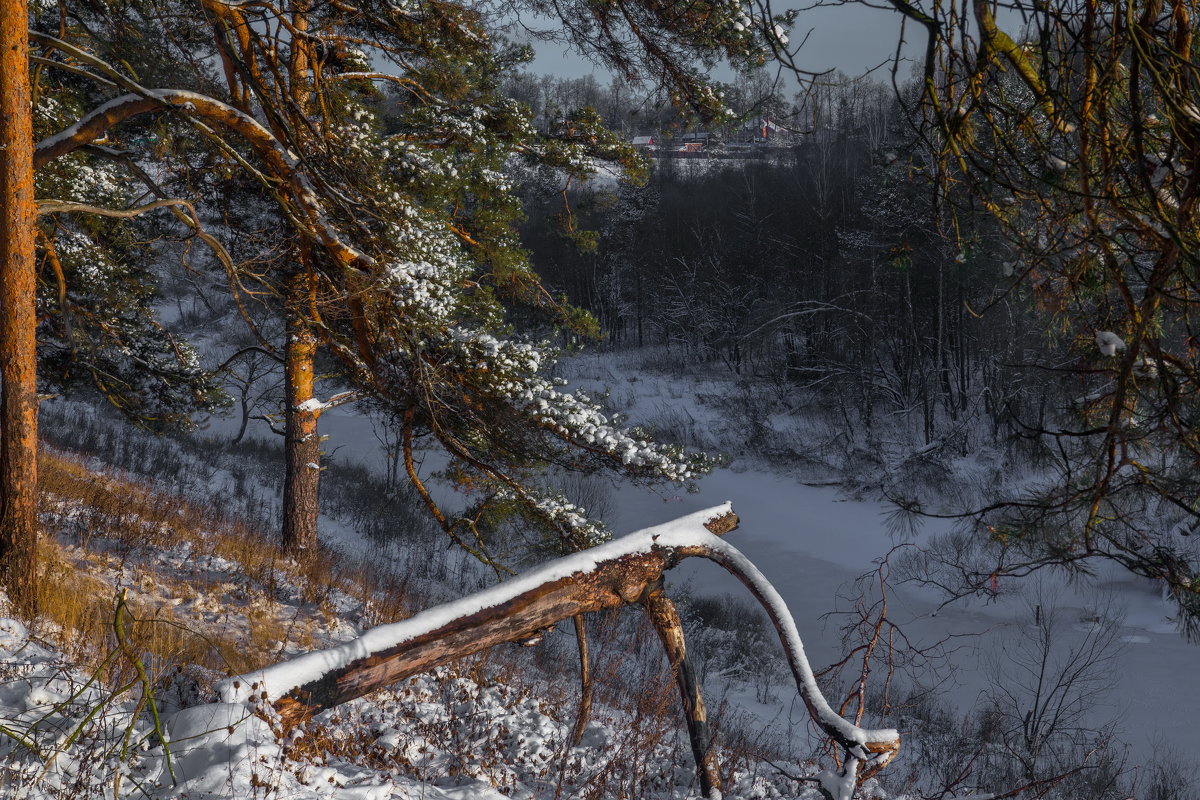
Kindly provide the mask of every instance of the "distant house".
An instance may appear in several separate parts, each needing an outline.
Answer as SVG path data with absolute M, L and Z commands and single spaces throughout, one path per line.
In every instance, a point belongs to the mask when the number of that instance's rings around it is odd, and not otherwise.
M 652 148 L 656 146 L 656 142 L 653 136 L 635 136 L 632 141 L 632 145 L 635 147 Z
M 700 132 L 694 132 L 684 133 L 680 138 L 681 141 L 688 143 L 698 143 L 703 146 L 715 143 L 717 139 L 716 134 L 705 131 Z
M 697 153 L 703 151 L 703 142 L 685 142 L 678 148 L 677 152 L 682 152 Z
M 760 145 L 778 145 L 788 143 L 794 139 L 794 131 L 777 124 L 766 117 L 762 117 L 756 120 L 745 123 L 738 130 L 736 135 L 739 142 Z

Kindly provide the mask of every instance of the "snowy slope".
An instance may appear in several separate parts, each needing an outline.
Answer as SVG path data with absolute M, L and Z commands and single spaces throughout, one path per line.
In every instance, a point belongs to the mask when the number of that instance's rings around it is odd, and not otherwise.
M 584 796 L 598 780 L 627 780 L 647 797 L 684 798 L 695 788 L 685 744 L 673 733 L 630 740 L 630 710 L 602 707 L 579 749 L 563 745 L 572 721 L 547 695 L 547 677 L 531 672 L 512 684 L 479 681 L 473 672 L 448 669 L 325 714 L 297 741 L 280 745 L 267 725 L 248 718 L 245 704 L 225 703 L 179 712 L 164 721 L 175 758 L 169 771 L 144 714 L 136 715 L 137 691 L 112 695 L 11 619 L 0 622 L 3 674 L 0 684 L 0 724 L 19 733 L 37 722 L 37 754 L 15 737 L 1 738 L 0 797 L 122 796 L 230 798 L 234 797 L 469 798 Z M 1133 764 L 1147 760 L 1167 741 L 1184 753 L 1196 751 L 1200 738 L 1184 709 L 1200 707 L 1200 683 L 1192 675 L 1196 649 L 1178 636 L 1155 586 L 1113 571 L 1085 585 L 1066 585 L 1054 578 L 998 586 L 998 595 L 942 605 L 942 597 L 930 589 L 895 584 L 890 590 L 889 612 L 917 645 L 957 636 L 944 658 L 955 674 L 935 691 L 964 712 L 976 705 L 1020 631 L 1031 629 L 1029 605 L 1057 603 L 1056 644 L 1066 647 L 1084 641 L 1097 626 L 1112 626 L 1121 647 L 1108 667 L 1113 686 L 1088 698 L 1090 726 L 1115 718 Z M 743 523 L 728 539 L 756 563 L 790 607 L 814 664 L 830 663 L 843 653 L 842 616 L 825 614 L 851 608 L 857 580 L 901 542 L 890 530 L 887 505 L 847 498 L 834 487 L 813 486 L 757 462 L 735 463 L 701 480 L 699 493 L 614 486 L 608 523 L 619 534 L 664 522 L 730 500 Z M 684 417 L 699 429 L 720 430 L 722 412 L 697 398 L 715 387 L 685 378 L 641 377 L 610 368 L 598 383 L 614 386 L 634 422 L 651 417 Z M 786 684 L 763 702 L 750 687 L 718 677 L 708 691 L 728 690 L 725 700 L 747 710 L 780 737 L 792 736 L 794 775 L 813 769 L 802 761 L 811 744 Z M 352 408 L 343 406 L 322 418 L 331 456 L 383 465 L 372 426 Z M 814 791 L 787 779 L 765 763 L 739 765 L 729 797 L 812 797 Z M 688 564 L 671 575 L 672 595 L 746 592 L 716 566 Z M 364 542 L 334 519 L 326 527 L 343 548 Z M 947 523 L 931 522 L 909 540 L 920 544 L 948 530 Z M 126 730 L 135 756 L 119 765 Z M 564 789 L 556 782 L 564 762 L 572 765 Z M 62 745 L 75 730 L 83 731 L 68 749 Z M 901 776 L 906 766 L 904 754 L 892 769 Z M 103 714 L 87 716 L 103 702 Z
M 1090 721 L 1097 729 L 1114 720 L 1119 741 L 1129 746 L 1133 764 L 1150 759 L 1166 740 L 1186 751 L 1200 747 L 1200 737 L 1187 715 L 1162 713 L 1166 707 L 1200 707 L 1200 681 L 1191 676 L 1197 647 L 1179 637 L 1170 606 L 1152 583 L 1109 568 L 1090 581 L 1069 584 L 1050 572 L 1024 582 L 1004 582 L 995 596 L 964 599 L 942 608 L 944 598 L 934 590 L 907 585 L 891 586 L 891 615 L 918 644 L 932 644 L 954 635 L 945 664 L 954 674 L 937 693 L 964 713 L 977 706 L 998 664 L 1020 630 L 1032 629 L 1032 607 L 1057 605 L 1055 646 L 1066 651 L 1083 641 L 1099 608 L 1115 629 L 1118 648 L 1110 668 L 1113 686 L 1091 698 Z M 926 542 L 953 529 L 949 521 L 925 520 L 914 538 L 905 538 L 888 523 L 894 509 L 881 502 L 849 498 L 835 486 L 814 486 L 811 467 L 792 475 L 758 459 L 742 457 L 701 481 L 697 495 L 672 487 L 651 491 L 625 485 L 614 487 L 608 522 L 617 535 L 664 522 L 729 499 L 743 521 L 731 539 L 780 591 L 794 615 L 815 664 L 831 663 L 843 654 L 842 617 L 825 615 L 848 608 L 858 592 L 855 584 L 898 544 Z M 736 391 L 727 376 L 670 375 L 638 369 L 636 358 L 597 354 L 572 359 L 562 366 L 574 385 L 610 394 L 610 401 L 633 422 L 681 426 L 701 441 L 728 442 L 733 432 L 726 407 L 711 398 Z M 342 407 L 321 420 L 333 448 L 377 467 L 383 462 L 371 424 L 351 407 Z M 670 577 L 673 584 L 689 592 L 744 594 L 744 589 L 718 567 L 690 564 Z M 822 433 L 821 424 L 801 417 L 776 422 L 780 431 Z M 747 688 L 738 699 L 767 719 L 778 717 L 779 707 L 761 707 Z M 976 479 L 970 472 L 989 456 L 982 452 L 960 464 L 964 484 Z

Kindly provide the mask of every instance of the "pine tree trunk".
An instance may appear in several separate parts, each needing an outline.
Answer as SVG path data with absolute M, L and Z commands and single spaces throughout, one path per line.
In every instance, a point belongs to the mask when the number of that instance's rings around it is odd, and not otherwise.
M 33 188 L 33 144 L 28 59 L 27 8 L 25 0 L 0 0 L 0 580 L 17 606 L 32 610 L 37 559 L 37 532 L 36 509 L 37 469 L 36 318 L 35 211 Z
M 316 339 L 307 315 L 307 304 L 311 280 L 306 270 L 289 279 L 286 304 L 285 383 L 285 473 L 282 542 L 285 551 L 298 555 L 314 552 L 318 541 L 319 489 L 321 451 L 318 430 L 319 409 L 314 408 L 314 360 L 316 349 Z

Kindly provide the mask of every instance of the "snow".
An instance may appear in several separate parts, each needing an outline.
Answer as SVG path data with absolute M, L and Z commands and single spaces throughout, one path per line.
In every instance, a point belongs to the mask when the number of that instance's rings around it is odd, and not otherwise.
M 1100 566 L 1092 578 L 1068 582 L 1059 573 L 1002 582 L 998 596 L 966 597 L 943 608 L 944 596 L 934 589 L 895 582 L 888 594 L 889 615 L 918 646 L 928 646 L 950 635 L 959 643 L 946 659 L 954 675 L 935 691 L 937 698 L 964 713 L 976 706 L 989 678 L 982 666 L 983 654 L 1003 652 L 1011 632 L 1027 624 L 1028 602 L 1043 592 L 1053 597 L 1065 620 L 1086 617 L 1101 598 L 1115 606 L 1120 636 L 1129 638 L 1112 663 L 1112 690 L 1091 699 L 1089 719 L 1097 725 L 1116 720 L 1120 744 L 1129 747 L 1131 764 L 1154 759 L 1160 741 L 1200 743 L 1187 715 L 1161 713 L 1163 709 L 1200 707 L 1200 682 L 1181 677 L 1192 675 L 1197 646 L 1180 636 L 1173 605 L 1154 581 L 1129 575 L 1116 566 Z M 893 509 L 881 501 L 851 497 L 843 488 L 802 484 L 807 472 L 795 475 L 750 457 L 699 480 L 697 494 L 662 493 L 634 488 L 621 489 L 607 520 L 614 531 L 629 530 L 728 498 L 742 520 L 735 543 L 775 587 L 796 617 L 810 660 L 819 666 L 841 659 L 845 649 L 837 616 L 826 618 L 826 612 L 851 608 L 860 578 L 897 547 L 921 545 L 953 531 L 953 521 L 925 520 L 915 533 L 894 530 L 887 522 Z M 612 387 L 611 400 L 635 421 L 656 419 L 665 409 L 684 410 L 695 420 L 695 430 L 706 436 L 726 435 L 725 408 L 701 400 L 727 391 L 706 377 L 656 374 L 639 369 L 635 357 L 585 356 L 578 360 L 578 375 L 595 376 L 579 382 L 589 388 Z M 743 587 L 725 573 L 693 558 L 672 572 L 667 591 L 710 595 L 739 593 Z M 947 484 L 968 484 L 975 480 L 972 460 L 954 462 Z M 1073 646 L 1084 635 L 1066 623 L 1055 633 L 1062 648 Z M 737 699 L 770 721 L 776 708 L 756 702 L 752 691 Z M 780 428 L 786 434 L 805 437 L 819 456 L 821 437 L 803 428 Z M 884 773 L 903 768 L 903 760 Z
M 313 758 L 293 760 L 286 747 L 304 738 L 299 730 L 282 745 L 266 721 L 251 714 L 247 705 L 215 703 L 181 710 L 164 718 L 171 763 L 146 728 L 147 714 L 137 714 L 133 696 L 116 694 L 117 703 L 96 718 L 81 746 L 34 758 L 14 742 L 26 723 L 67 731 L 75 727 L 107 693 L 95 684 L 88 691 L 89 676 L 66 669 L 57 655 L 32 639 L 20 623 L 0 617 L 1 656 L 0 711 L 8 738 L 0 738 L 0 796 L 36 800 L 70 796 L 136 798 L 143 800 L 228 800 L 245 797 L 286 797 L 295 800 L 436 800 L 443 797 L 464 800 L 549 797 L 561 788 L 569 796 L 581 796 L 592 781 L 621 762 L 627 745 L 614 728 L 621 717 L 598 707 L 578 748 L 563 747 L 571 716 L 556 714 L 554 702 L 537 699 L 536 676 L 522 688 L 520 674 L 486 687 L 443 668 L 349 704 L 312 721 L 325 748 L 358 736 L 376 763 L 407 765 L 405 770 L 370 768 L 329 750 Z M 690 766 L 680 763 L 680 751 L 668 744 L 639 752 L 642 796 L 684 798 L 695 778 Z M 797 798 L 792 781 L 734 767 L 727 786 L 733 798 Z M 132 752 L 127 760 L 95 755 L 101 749 L 121 746 L 125 729 L 131 730 Z M 564 783 L 557 771 L 568 759 L 573 766 Z M 808 791 L 799 792 L 805 800 L 815 800 Z
M 297 412 L 303 413 L 324 410 L 329 405 L 314 397 L 295 405 L 294 408 Z
M 780 629 L 799 692 L 824 729 L 835 731 L 841 741 L 853 744 L 842 774 L 825 774 L 821 783 L 839 800 L 849 800 L 854 789 L 857 763 L 881 758 L 861 746 L 870 743 L 888 743 L 899 739 L 896 729 L 862 729 L 841 717 L 829 706 L 818 685 L 793 618 L 780 594 L 754 565 L 733 546 L 708 531 L 703 525 L 732 512 L 731 504 L 727 503 L 648 528 L 551 562 L 484 591 L 423 611 L 410 619 L 374 628 L 355 640 L 327 650 L 311 652 L 261 670 L 221 681 L 216 688 L 221 701 L 217 709 L 236 708 L 238 703 L 272 701 L 297 688 L 316 681 L 335 670 L 376 653 L 435 630 L 455 620 L 504 603 L 531 589 L 594 570 L 601 563 L 661 548 L 702 547 L 712 552 L 715 560 L 735 572 L 762 601 Z
M 1069 166 L 1068 162 L 1061 158 L 1052 154 L 1048 154 L 1045 158 L 1047 166 L 1052 170 L 1060 174 L 1065 173 Z
M 241 783 L 239 773 L 246 773 L 246 783 L 257 759 L 278 759 L 279 749 L 266 721 L 250 713 L 245 704 L 207 704 L 181 710 L 166 721 L 174 774 L 178 790 L 191 794 L 218 794 L 233 782 Z M 230 773 L 239 776 L 231 779 Z
M 903 541 L 924 542 L 947 527 L 929 523 L 909 541 L 888 531 L 883 504 L 849 498 L 836 488 L 808 486 L 765 464 L 752 462 L 736 470 L 722 469 L 700 482 L 700 494 L 655 493 L 628 486 L 619 487 L 610 523 L 615 530 L 642 529 L 596 551 L 612 555 L 701 540 L 747 571 L 788 629 L 788 648 L 819 665 L 834 660 L 844 649 L 837 624 L 822 624 L 820 617 L 853 591 L 854 580 L 878 558 Z M 153 800 L 186 790 L 193 797 L 229 798 L 252 795 L 263 784 L 288 797 L 499 798 L 486 779 L 455 786 L 437 782 L 456 752 L 454 745 L 430 746 L 430 727 L 478 717 L 486 725 L 512 727 L 515 737 L 533 741 L 518 757 L 516 743 L 499 762 L 506 766 L 536 755 L 563 730 L 531 711 L 519 724 L 492 705 L 480 687 L 469 704 L 438 704 L 437 695 L 449 683 L 445 675 L 420 676 L 415 684 L 340 708 L 346 726 L 378 731 L 378 747 L 426 759 L 428 779 L 421 783 L 393 781 L 345 762 L 303 765 L 285 759 L 268 728 L 247 716 L 250 683 L 261 680 L 272 698 L 311 678 L 300 658 L 266 672 L 243 676 L 241 692 L 227 692 L 220 703 L 168 717 L 167 722 L 180 787 L 173 788 L 153 750 L 133 774 L 163 780 L 164 789 L 147 789 Z M 1188 715 L 1162 712 L 1200 705 L 1200 684 L 1180 678 L 1191 674 L 1196 648 L 1178 636 L 1169 605 L 1152 583 L 1114 570 L 1101 570 L 1093 581 L 1056 588 L 1065 620 L 1056 633 L 1068 644 L 1096 629 L 1096 617 L 1088 611 L 1093 586 L 1110 593 L 1125 610 L 1123 620 L 1098 623 L 1116 626 L 1124 648 L 1113 661 L 1114 691 L 1093 699 L 1092 716 L 1111 715 L 1120 718 L 1133 763 L 1148 757 L 1156 741 L 1169 740 L 1191 749 L 1197 738 Z M 951 634 L 972 636 L 953 656 L 959 673 L 937 693 L 965 709 L 974 704 L 986 678 L 980 653 L 1002 653 L 1008 636 L 1023 626 L 1022 606 L 1030 592 L 1013 580 L 994 597 L 963 600 L 943 609 L 937 593 L 910 586 L 892 587 L 888 611 L 919 644 Z M 631 412 L 685 409 L 699 429 L 714 430 L 714 409 L 696 400 L 696 387 L 679 378 L 658 383 L 644 375 L 635 387 L 617 372 L 617 388 L 631 391 Z M 0 683 L 0 708 L 8 721 L 72 693 L 57 667 L 35 672 L 27 684 Z M 517 579 L 466 601 L 439 606 L 409 620 L 367 632 L 382 642 L 394 642 L 437 624 L 438 614 L 470 613 L 521 589 Z M 364 458 L 377 446 L 365 417 L 340 410 L 329 417 L 330 447 Z M 671 573 L 673 597 L 684 583 L 696 594 L 744 590 L 728 575 L 693 558 Z M 20 657 L 45 656 L 18 621 L 0 619 L 0 653 L 11 667 Z M 703 531 L 702 522 L 729 509 L 728 503 L 713 507 L 713 497 L 730 498 L 742 521 L 736 547 Z M 366 722 L 392 696 L 419 716 L 421 728 L 404 727 L 395 717 Z M 608 728 L 595 726 L 572 757 L 587 759 L 615 746 Z M 562 577 L 604 558 L 594 553 L 545 566 L 546 577 Z M 735 687 L 730 699 L 762 715 L 765 729 L 779 703 L 758 703 Z M 834 797 L 845 797 L 848 776 L 829 772 L 817 776 Z M 320 667 L 366 649 L 359 639 L 350 645 L 354 652 L 338 654 L 342 644 L 319 653 Z M 181 551 L 169 555 L 181 568 L 206 568 L 202 556 Z M 883 737 L 891 731 L 858 731 L 849 727 L 843 731 L 853 742 Z M 800 683 L 811 687 L 811 669 L 801 668 Z M 654 524 L 684 514 L 683 521 Z M 281 761 L 293 774 L 280 773 Z
M 840 629 L 822 616 L 831 609 L 844 608 L 858 578 L 898 545 L 923 543 L 952 530 L 949 521 L 926 520 L 914 538 L 891 531 L 887 521 L 892 509 L 882 502 L 852 498 L 836 486 L 805 485 L 798 477 L 746 459 L 700 480 L 698 494 L 620 486 L 606 521 L 618 533 L 661 523 L 728 498 L 742 520 L 735 543 L 779 592 L 803 631 L 807 655 L 813 664 L 831 663 L 844 653 Z M 1194 731 L 1180 715 L 1162 715 L 1158 710 L 1179 704 L 1200 706 L 1200 682 L 1180 682 L 1179 675 L 1190 674 L 1196 647 L 1179 636 L 1171 605 L 1150 580 L 1129 577 L 1116 569 L 1101 569 L 1093 581 L 1063 586 L 1060 579 L 1047 575 L 1065 615 L 1084 615 L 1097 591 L 1111 593 L 1125 610 L 1120 636 L 1150 639 L 1148 643 L 1133 642 L 1117 656 L 1116 685 L 1108 696 L 1095 698 L 1093 719 L 1118 718 L 1135 761 L 1152 757 L 1157 736 L 1186 743 L 1195 740 Z M 979 665 L 980 653 L 1003 649 L 1006 633 L 1023 623 L 1026 598 L 1040 589 L 1014 581 L 1003 583 L 997 597 L 966 598 L 944 608 L 939 592 L 910 585 L 893 586 L 889 598 L 890 614 L 918 644 L 928 645 L 950 634 L 965 643 L 949 661 L 957 671 L 954 681 L 938 692 L 940 698 L 964 711 L 974 706 L 987 677 Z M 639 370 L 610 355 L 575 358 L 580 373 L 604 377 L 581 384 L 598 393 L 611 388 L 610 403 L 636 421 L 652 421 L 663 414 L 687 411 L 699 433 L 710 436 L 725 435 L 724 410 L 696 399 L 721 393 L 721 386 L 690 377 L 657 375 Z M 669 574 L 670 585 L 700 594 L 744 594 L 744 588 L 724 571 L 692 558 Z M 330 444 L 363 459 L 378 448 L 368 420 L 340 408 L 327 416 Z M 771 719 L 776 707 L 755 702 L 753 691 L 740 694 L 739 702 Z M 948 482 L 973 480 L 969 460 L 959 464 Z M 1081 633 L 1066 629 L 1060 635 L 1065 646 Z M 780 428 L 786 435 L 806 435 L 802 430 Z M 1134 704 L 1123 698 L 1146 698 Z
M 639 553 L 648 553 L 657 548 L 672 548 L 701 543 L 710 546 L 721 541 L 702 526 L 707 522 L 731 512 L 731 504 L 725 503 L 626 536 L 556 560 L 478 593 L 425 610 L 406 620 L 373 628 L 358 638 L 337 647 L 308 653 L 262 670 L 226 679 L 217 685 L 216 690 L 223 703 L 247 702 L 254 695 L 274 700 L 331 672 L 375 653 L 439 628 L 452 621 L 504 603 L 536 587 L 593 570 L 599 563 Z
M 357 399 L 360 394 L 356 391 L 347 391 L 333 395 L 328 400 L 323 401 L 316 397 L 312 397 L 294 406 L 294 409 L 299 412 L 322 412 L 339 406 Z
M 198 107 L 218 107 L 223 115 L 237 119 L 243 131 L 248 131 L 251 144 L 260 149 L 275 154 L 289 174 L 282 176 L 293 183 L 293 194 L 303 207 L 309 220 L 320 232 L 324 244 L 351 259 L 356 266 L 373 265 L 376 260 L 345 242 L 339 232 L 331 225 L 310 179 L 300 169 L 300 162 L 296 155 L 275 138 L 269 130 L 251 116 L 212 97 L 185 90 L 173 89 L 144 89 L 137 93 L 124 94 L 99 106 L 62 131 L 45 139 L 36 146 L 39 151 L 45 151 L 78 133 L 86 124 L 110 110 L 146 98 L 153 98 L 167 105 L 175 106 L 186 112 L 194 113 Z
M 113 99 L 99 106 L 91 113 L 81 118 L 75 123 L 57 133 L 43 139 L 35 146 L 35 151 L 45 151 L 53 148 L 62 142 L 76 135 L 90 119 L 101 116 L 111 110 L 138 99 L 138 95 L 126 94 Z
M 1126 344 L 1116 333 L 1109 331 L 1100 331 L 1095 334 L 1095 341 L 1102 355 L 1109 356 L 1113 356 L 1119 351 L 1126 349 Z

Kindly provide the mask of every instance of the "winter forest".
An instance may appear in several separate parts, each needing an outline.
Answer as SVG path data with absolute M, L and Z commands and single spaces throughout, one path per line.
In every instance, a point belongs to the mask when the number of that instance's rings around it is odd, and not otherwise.
M 755 0 L 0 0 L 0 799 L 686 800 L 1199 800 L 1200 578 L 1200 289 L 1200 1 L 1190 0 L 827 0 L 786 6 Z M 869 9 L 886 46 L 865 72 L 810 64 L 805 46 L 844 35 L 817 22 Z M 534 67 L 549 47 L 588 67 L 556 75 Z

